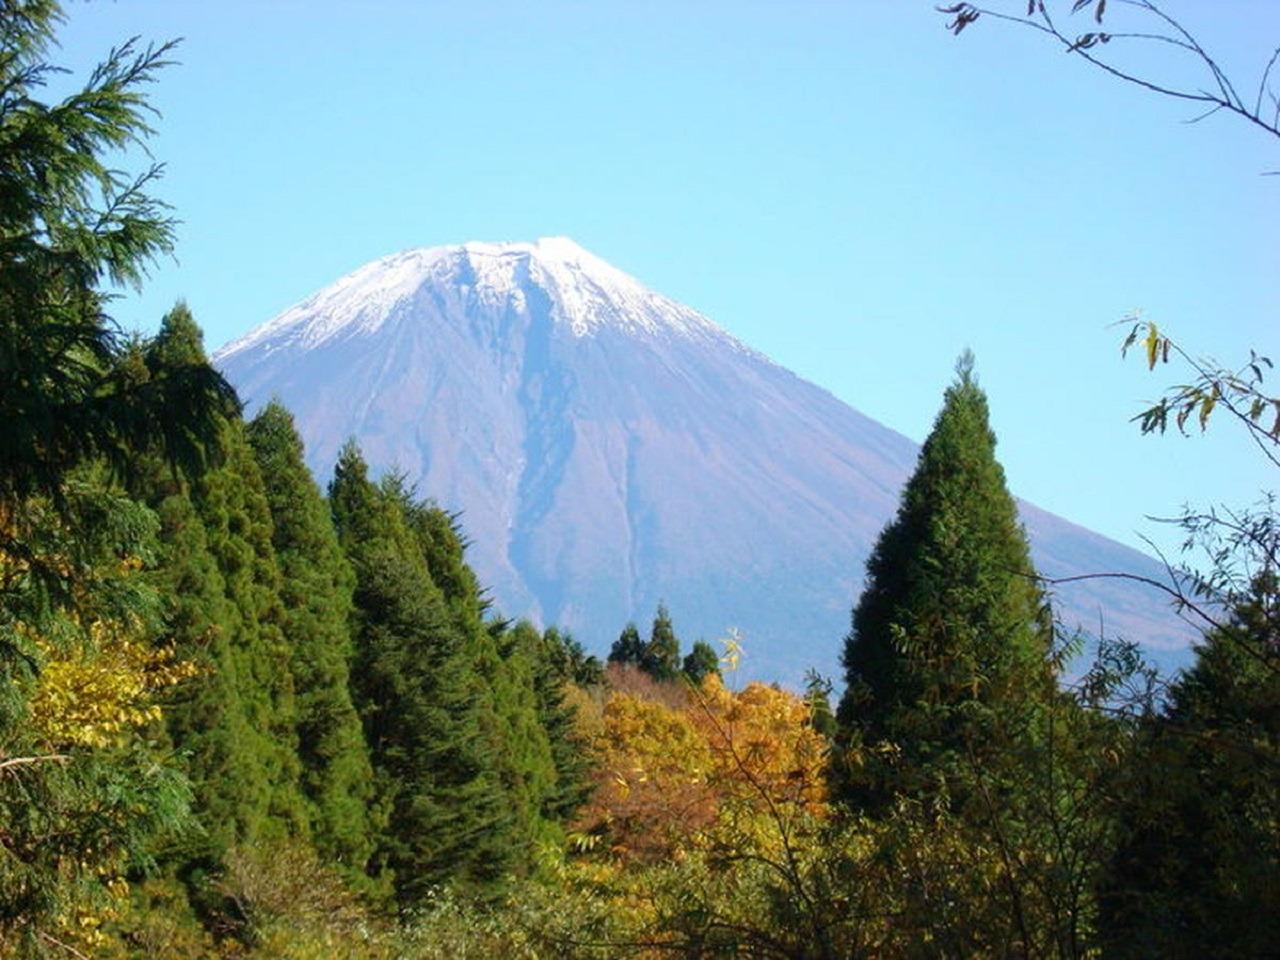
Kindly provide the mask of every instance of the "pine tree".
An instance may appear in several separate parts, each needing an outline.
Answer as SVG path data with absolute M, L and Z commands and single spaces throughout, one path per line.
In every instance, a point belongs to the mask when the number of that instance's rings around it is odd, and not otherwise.
M 121 150 L 144 142 L 150 133 L 146 87 L 167 64 L 172 45 L 142 48 L 133 40 L 113 49 L 82 86 L 57 103 L 43 103 L 38 96 L 56 67 L 45 59 L 63 12 L 52 0 L 12 0 L 0 6 L 0 232 L 0 394 L 0 499 L 45 495 L 57 502 L 68 471 L 99 459 L 127 475 L 137 449 L 160 442 L 162 455 L 192 468 L 202 463 L 218 432 L 221 415 L 236 406 L 233 391 L 209 365 L 144 365 L 136 345 L 121 337 L 109 317 L 110 287 L 137 286 L 153 260 L 171 250 L 174 222 L 149 192 L 162 169 L 155 163 L 135 178 L 121 171 Z
M 530 624 L 523 622 L 516 627 L 516 632 L 524 631 L 529 649 L 533 650 L 534 684 L 539 720 L 548 740 L 555 773 L 554 781 L 542 799 L 542 814 L 546 819 L 561 825 L 568 824 L 589 797 L 593 786 L 591 775 L 594 767 L 590 746 L 583 741 L 578 731 L 575 708 L 566 696 L 569 685 L 588 686 L 603 682 L 603 673 L 598 659 L 587 656 L 573 638 L 554 627 L 548 628 L 540 638 Z
M 989 426 L 987 400 L 972 374 L 972 356 L 966 354 L 904 492 L 897 516 L 882 533 L 867 566 L 867 586 L 854 612 L 844 652 L 847 686 L 837 713 L 844 746 L 857 745 L 867 756 L 883 754 L 876 745 L 890 745 L 897 756 L 891 780 L 854 787 L 844 780 L 845 797 L 873 803 L 892 789 L 914 790 L 945 772 L 975 762 L 974 753 L 1000 743 L 1002 705 L 1049 697 L 1054 686 L 1047 659 L 1053 630 L 1014 504 L 995 456 L 995 438 Z
M 700 686 L 705 678 L 713 674 L 719 677 L 720 673 L 719 659 L 714 649 L 710 644 L 703 640 L 699 640 L 694 643 L 689 654 L 685 656 L 683 663 L 683 675 L 696 687 Z
M 362 875 L 372 853 L 373 839 L 368 810 L 372 797 L 372 772 L 360 720 L 352 703 L 349 687 L 350 633 L 354 576 L 339 545 L 328 508 L 303 459 L 303 445 L 288 411 L 277 402 L 269 403 L 249 425 L 247 433 L 261 472 L 273 522 L 273 544 L 281 572 L 282 630 L 289 650 L 297 707 L 297 738 L 312 835 L 318 853 L 330 864 L 345 866 L 351 874 Z
M 351 676 L 353 698 L 363 723 L 381 803 L 388 817 L 371 869 L 389 871 L 402 906 L 413 906 L 436 884 L 451 881 L 474 889 L 489 886 L 505 875 L 514 852 L 508 842 L 512 817 L 496 775 L 491 736 L 482 728 L 483 684 L 476 676 L 472 651 L 444 595 L 433 580 L 420 544 L 405 514 L 404 491 L 394 483 L 380 488 L 369 480 L 367 466 L 355 445 L 349 443 L 340 454 L 328 495 L 339 538 L 356 574 L 354 633 L 356 649 Z

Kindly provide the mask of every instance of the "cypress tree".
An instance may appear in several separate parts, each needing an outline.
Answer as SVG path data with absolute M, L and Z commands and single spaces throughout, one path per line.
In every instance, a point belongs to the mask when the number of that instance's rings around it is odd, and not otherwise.
M 345 866 L 352 873 L 363 874 L 374 844 L 367 810 L 372 798 L 372 773 L 360 720 L 352 703 L 349 687 L 350 633 L 354 576 L 338 543 L 328 508 L 303 460 L 303 445 L 288 411 L 279 402 L 271 402 L 249 424 L 247 434 L 261 472 L 273 522 L 273 545 L 281 571 L 282 628 L 288 648 L 297 704 L 297 738 L 312 835 L 317 850 L 327 862 Z
M 355 653 L 351 674 L 353 698 L 363 723 L 381 803 L 388 819 L 371 868 L 390 873 L 400 903 L 407 907 L 419 901 L 434 885 L 450 881 L 473 888 L 487 887 L 507 873 L 513 853 L 508 842 L 512 815 L 496 777 L 490 739 L 482 728 L 483 689 L 477 682 L 470 648 L 445 597 L 434 581 L 405 511 L 404 493 L 394 482 L 381 488 L 369 481 L 367 465 L 351 442 L 341 452 L 330 489 L 330 502 L 340 541 L 355 571 Z
M 204 671 L 167 713 L 170 733 L 178 752 L 186 756 L 204 836 L 189 856 L 205 863 L 216 862 L 230 844 L 307 834 L 306 814 L 299 787 L 295 707 L 288 652 L 282 631 L 281 578 L 271 540 L 273 528 L 261 476 L 238 419 L 224 421 L 217 453 L 218 466 L 193 478 L 152 461 L 136 480 L 137 493 L 149 501 L 161 518 L 162 562 L 154 577 L 171 604 L 166 623 L 181 655 L 196 661 Z M 152 350 L 165 365 L 206 364 L 199 330 L 186 307 L 178 306 L 165 317 Z
M 995 438 L 989 426 L 987 400 L 972 373 L 972 355 L 965 354 L 903 495 L 896 518 L 883 531 L 868 562 L 866 588 L 854 611 L 843 655 L 847 685 L 838 710 L 842 744 L 862 746 L 868 756 L 880 755 L 875 746 L 889 743 L 898 758 L 891 779 L 855 787 L 845 778 L 845 797 L 874 803 L 895 789 L 914 790 L 954 768 L 958 759 L 1000 741 L 1002 704 L 1050 697 L 1054 686 L 1048 658 L 1053 626 L 1030 559 L 1027 542 L 995 452 Z
M 517 625 L 516 632 L 523 631 L 534 666 L 533 680 L 539 720 L 547 738 L 554 770 L 554 781 L 542 798 L 542 816 L 559 825 L 567 824 L 588 798 L 593 787 L 591 776 L 593 765 L 589 746 L 578 733 L 576 709 L 567 699 L 566 692 L 570 684 L 584 686 L 603 682 L 603 675 L 598 659 L 587 656 L 573 638 L 554 627 L 548 628 L 540 637 L 531 625 L 524 622 Z
M 417 503 L 394 476 L 388 484 L 401 506 L 432 579 L 442 592 L 462 641 L 461 655 L 467 668 L 476 713 L 495 787 L 504 793 L 503 806 L 511 815 L 509 823 L 494 826 L 505 830 L 505 837 L 496 834 L 489 839 L 507 853 L 509 870 L 520 874 L 531 868 L 536 842 L 555 835 L 543 810 L 545 798 L 555 790 L 556 771 L 548 736 L 541 722 L 535 676 L 540 668 L 541 644 L 525 642 L 526 636 L 507 631 L 504 622 L 487 623 L 484 617 L 489 606 L 475 573 L 465 561 L 466 541 L 458 525 L 458 517 L 429 501 Z

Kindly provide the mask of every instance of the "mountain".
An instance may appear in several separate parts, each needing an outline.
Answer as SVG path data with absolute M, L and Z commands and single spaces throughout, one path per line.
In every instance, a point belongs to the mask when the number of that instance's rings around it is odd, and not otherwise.
M 461 513 L 472 562 L 504 613 L 568 626 L 592 650 L 603 653 L 628 619 L 646 625 L 660 599 L 667 603 L 686 646 L 700 636 L 714 641 L 733 625 L 744 631 L 749 673 L 795 683 L 811 665 L 832 676 L 870 546 L 896 508 L 898 491 L 915 464 L 917 445 L 750 349 L 698 312 L 660 295 L 563 237 L 528 243 L 476 243 L 411 250 L 366 265 L 214 353 L 214 359 L 251 408 L 277 396 L 294 411 L 315 474 L 326 482 L 341 444 L 355 435 L 373 467 L 400 469 L 421 493 Z M 1128 582 L 1103 579 L 1062 588 L 1058 609 L 1068 619 L 1140 640 L 1161 655 L 1186 648 L 1188 633 L 1158 593 Z M 1164 570 L 1151 558 L 1025 503 L 1021 508 L 1039 570 L 1051 577 L 1117 570 L 1160 578 Z

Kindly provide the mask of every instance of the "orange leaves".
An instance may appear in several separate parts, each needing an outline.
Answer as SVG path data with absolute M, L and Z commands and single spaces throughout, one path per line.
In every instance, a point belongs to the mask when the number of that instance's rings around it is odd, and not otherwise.
M 714 675 L 685 697 L 646 698 L 641 692 L 613 692 L 606 704 L 597 744 L 601 758 L 596 791 L 579 824 L 583 830 L 604 838 L 614 855 L 651 861 L 714 844 L 722 833 L 762 835 L 778 833 L 781 818 L 825 814 L 825 739 L 811 727 L 808 703 L 793 693 L 753 683 L 740 692 L 729 691 Z
M 713 766 L 710 749 L 685 712 L 628 694 L 615 692 L 605 705 L 603 728 L 598 741 L 601 758 L 597 788 L 583 815 L 583 824 L 590 832 L 606 834 L 614 854 L 651 860 L 670 853 L 691 833 L 709 826 L 715 815 L 715 798 L 708 778 Z
M 810 724 L 810 704 L 793 693 L 755 682 L 736 694 L 726 689 L 716 677 L 710 677 L 696 696 L 696 705 L 690 710 L 712 752 L 716 769 L 714 778 L 722 794 L 732 796 L 763 812 L 764 808 L 789 805 L 814 815 L 826 814 L 825 769 L 827 742 Z

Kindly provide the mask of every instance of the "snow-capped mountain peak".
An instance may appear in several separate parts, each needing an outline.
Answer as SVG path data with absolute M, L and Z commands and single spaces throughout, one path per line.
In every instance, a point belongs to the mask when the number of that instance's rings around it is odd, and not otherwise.
M 701 313 L 658 294 L 566 237 L 545 237 L 532 242 L 477 242 L 412 249 L 366 264 L 215 352 L 214 360 L 220 362 L 253 347 L 270 351 L 282 346 L 312 348 L 335 339 L 372 334 L 401 314 L 419 297 L 427 294 L 442 304 L 452 300 L 462 313 L 476 306 L 509 311 L 526 317 L 541 306 L 555 323 L 564 325 L 576 337 L 591 336 L 608 327 L 635 335 L 708 338 L 725 342 L 742 351 L 747 349 Z

